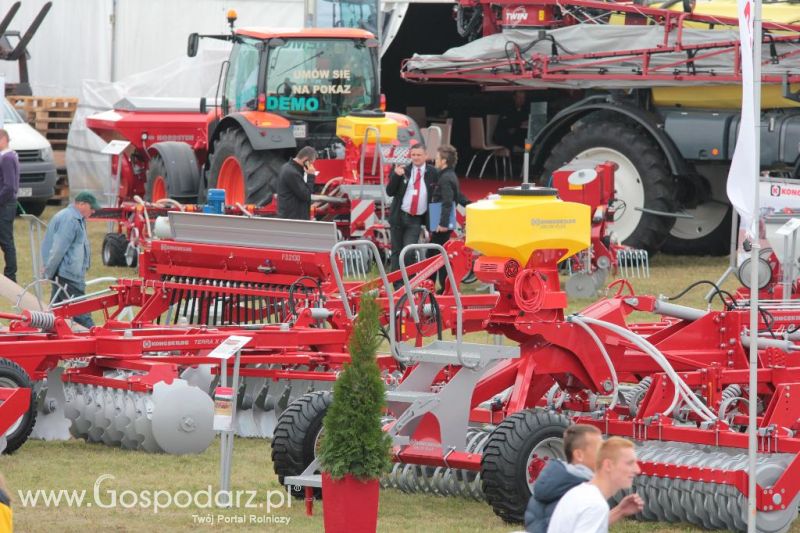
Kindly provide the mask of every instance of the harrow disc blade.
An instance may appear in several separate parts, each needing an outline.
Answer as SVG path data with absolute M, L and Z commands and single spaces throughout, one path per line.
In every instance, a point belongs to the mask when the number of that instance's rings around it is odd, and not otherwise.
M 153 389 L 152 435 L 162 452 L 173 454 L 201 453 L 207 449 L 214 437 L 213 425 L 214 405 L 210 397 L 198 388 L 190 386 L 184 380 L 176 379 L 171 384 L 157 383 Z
M 49 441 L 54 440 L 68 440 L 70 436 L 70 428 L 71 422 L 67 417 L 65 412 L 66 404 L 64 385 L 61 379 L 63 368 L 56 368 L 48 372 L 48 377 L 41 384 L 37 403 L 38 415 L 30 438 Z
M 597 285 L 597 280 L 593 275 L 583 272 L 577 272 L 573 274 L 566 280 L 565 287 L 567 293 L 570 298 L 591 298 L 596 296 L 601 285 Z
M 188 385 L 196 387 L 204 391 L 208 391 L 212 395 L 211 385 L 215 378 L 211 370 L 213 365 L 199 365 L 196 367 L 191 367 L 184 369 L 180 375 L 181 379 L 185 380 Z

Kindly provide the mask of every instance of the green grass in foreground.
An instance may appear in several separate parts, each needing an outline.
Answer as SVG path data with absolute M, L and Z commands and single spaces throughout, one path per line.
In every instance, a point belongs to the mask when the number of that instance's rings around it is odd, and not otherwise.
M 190 531 L 200 529 L 243 531 L 283 530 L 288 531 L 322 531 L 321 503 L 315 504 L 315 517 L 305 517 L 303 501 L 294 501 L 290 508 L 273 509 L 270 515 L 289 517 L 289 525 L 229 524 L 217 522 L 217 514 L 248 519 L 268 514 L 264 508 L 211 511 L 215 525 L 202 525 L 196 517 L 208 516 L 208 510 L 195 507 L 162 509 L 156 514 L 152 509 L 126 508 L 103 509 L 92 500 L 95 481 L 105 473 L 115 477 L 101 481 L 99 504 L 106 505 L 110 502 L 109 490 L 116 490 L 119 497 L 126 489 L 135 492 L 164 490 L 174 494 L 180 490 L 196 491 L 218 487 L 219 439 L 202 455 L 180 457 L 127 451 L 78 441 L 50 442 L 29 441 L 13 456 L 0 456 L 0 470 L 6 477 L 15 499 L 15 525 L 18 532 L 62 531 L 67 532 L 105 531 Z M 504 532 L 520 529 L 502 523 L 486 503 L 382 490 L 379 523 L 379 531 Z M 658 256 L 653 259 L 650 279 L 632 280 L 637 293 L 674 295 L 697 279 L 717 280 L 727 265 L 727 258 L 695 258 Z M 267 491 L 281 489 L 272 471 L 268 440 L 236 439 L 232 489 L 257 491 L 255 505 L 266 503 Z M 93 506 L 23 507 L 16 490 L 61 489 L 86 491 L 86 502 Z M 132 277 L 136 273 L 129 269 L 103 267 L 99 257 L 106 222 L 91 222 L 89 226 L 93 249 L 93 265 L 88 277 Z M 32 279 L 27 224 L 18 219 L 15 227 L 19 261 L 19 281 L 24 284 Z M 694 531 L 690 528 L 672 525 L 625 522 L 612 530 L 628 533 Z M 702 298 L 707 289 L 699 287 L 677 303 L 705 307 Z M 475 332 L 469 339 L 474 342 L 492 342 L 488 335 Z M 577 311 L 592 301 L 571 301 L 570 311 Z M 47 208 L 43 218 L 48 221 L 58 208 Z M 731 290 L 736 287 L 736 281 L 730 278 L 724 287 Z M 2 301 L 0 309 L 9 311 L 12 304 Z M 132 496 L 127 492 L 122 498 L 129 504 Z M 791 530 L 800 532 L 800 523 Z

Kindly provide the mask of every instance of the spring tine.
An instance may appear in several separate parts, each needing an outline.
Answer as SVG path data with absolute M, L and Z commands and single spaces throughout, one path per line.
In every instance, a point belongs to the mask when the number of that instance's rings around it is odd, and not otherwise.
M 234 281 L 232 283 L 234 291 L 233 296 L 233 315 L 236 326 L 241 323 L 240 316 L 240 302 L 239 283 Z
M 165 312 L 164 323 L 169 324 L 172 317 L 172 313 L 173 313 L 177 295 L 177 291 L 173 289 L 170 289 L 170 298 L 166 313 Z
M 204 316 L 204 312 L 206 304 L 206 290 L 203 286 L 198 292 L 198 309 L 197 311 L 198 315 L 197 324 L 205 324 Z M 200 282 L 204 287 L 208 280 Z
M 214 322 L 216 326 L 221 325 L 222 318 L 222 314 L 224 307 L 224 299 L 222 291 L 220 290 L 222 283 L 221 281 L 216 281 L 215 284 L 218 290 L 216 293 L 215 304 L 215 315 Z
M 184 303 L 182 312 L 178 313 L 182 316 L 186 316 L 188 312 L 190 297 L 190 291 L 187 289 L 183 289 L 183 303 Z M 186 283 L 186 278 L 184 278 L 183 283 Z M 176 324 L 178 318 L 176 316 Z
M 212 307 L 214 303 L 213 280 L 207 280 L 206 299 L 206 304 L 204 307 L 205 316 L 204 319 L 204 324 L 207 324 L 211 321 Z

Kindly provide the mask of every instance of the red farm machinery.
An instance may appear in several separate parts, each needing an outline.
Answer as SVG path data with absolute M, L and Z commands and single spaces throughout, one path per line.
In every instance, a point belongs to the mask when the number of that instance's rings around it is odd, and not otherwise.
M 120 178 L 115 210 L 104 215 L 118 219 L 118 230 L 105 239 L 103 258 L 107 265 L 132 265 L 143 236 L 134 219 L 146 204 L 159 204 L 162 209 L 205 202 L 209 189 L 223 189 L 228 212 L 274 213 L 278 169 L 302 146 L 313 146 L 318 152 L 316 183 L 321 194 L 315 198 L 314 219 L 334 221 L 345 238 L 366 236 L 387 250 L 389 246 L 382 215 L 388 201 L 382 188 L 392 164 L 405 160 L 409 146 L 421 142 L 419 127 L 407 116 L 382 111 L 382 96 L 379 92 L 377 40 L 366 30 L 349 28 L 278 30 L 262 28 L 233 28 L 235 14 L 229 14 L 230 35 L 189 35 L 188 56 L 196 55 L 201 37 L 231 42 L 231 57 L 221 65 L 216 98 L 186 99 L 127 98 L 116 104 L 114 109 L 88 117 L 87 126 L 106 141 L 118 140 L 130 142 L 123 153 L 112 158 L 112 174 Z M 124 252 L 129 246 L 134 249 L 126 257 Z
M 758 344 L 758 454 L 757 485 L 758 531 L 787 531 L 796 517 L 800 500 L 796 473 L 800 465 L 800 414 L 790 396 L 800 377 L 800 368 L 792 355 L 797 352 L 796 307 L 772 301 L 763 305 L 758 333 L 748 331 L 749 309 L 745 304 L 725 297 L 722 310 L 696 309 L 634 292 L 630 284 L 620 279 L 609 286 L 611 295 L 571 315 L 565 312 L 567 300 L 559 282 L 557 262 L 586 247 L 590 240 L 589 207 L 557 199 L 554 189 L 525 186 L 501 190 L 499 196 L 468 205 L 467 245 L 481 253 L 473 269 L 480 281 L 493 284 L 499 295 L 484 324 L 487 332 L 505 337 L 506 343 L 487 345 L 442 340 L 421 348 L 399 345 L 396 349 L 408 366 L 398 386 L 386 395 L 390 419 L 384 429 L 393 437 L 395 466 L 383 484 L 406 491 L 485 498 L 498 516 L 509 522 L 521 522 L 533 483 L 548 459 L 563 458 L 562 433 L 573 422 L 593 424 L 606 434 L 635 440 L 642 470 L 633 487 L 646 501 L 640 519 L 690 523 L 700 527 L 745 531 L 747 520 L 747 436 L 748 346 Z M 311 429 L 325 413 L 330 393 L 319 392 L 304 398 L 308 423 L 299 429 L 290 411 L 277 422 L 276 435 L 292 431 L 293 443 L 274 441 L 273 450 L 277 472 L 287 483 L 315 486 L 315 463 L 307 463 L 304 471 L 282 456 L 298 459 L 301 444 L 317 436 Z M 656 321 L 632 322 L 631 313 L 649 313 Z
M 338 242 L 335 223 L 175 212 L 156 224 L 161 236 L 148 241 L 140 257 L 139 278 L 118 280 L 105 290 L 59 304 L 47 312 L 31 311 L 1 314 L 11 325 L 0 337 L 4 359 L 0 360 L 0 385 L 5 386 L 0 419 L 6 426 L 6 452 L 17 450 L 30 435 L 48 440 L 75 437 L 130 449 L 172 453 L 201 453 L 212 442 L 213 392 L 220 379 L 219 361 L 209 356 L 211 350 L 233 334 L 252 338 L 242 353 L 236 427 L 240 436 L 272 437 L 278 415 L 297 397 L 309 391 L 328 388 L 349 356 L 347 344 L 362 292 L 377 292 L 387 338 L 412 339 L 420 346 L 424 337 L 437 336 L 456 327 L 456 301 L 465 308 L 458 323 L 466 331 L 478 331 L 497 295 L 473 295 L 461 300 L 450 284 L 438 295 L 429 279 L 445 263 L 441 256 L 428 258 L 411 266 L 409 290 L 392 288 L 403 277 L 400 272 L 385 274 L 381 262 L 377 261 L 378 280 L 346 276 L 341 250 L 368 248 L 373 259 L 380 255 L 375 244 L 367 240 Z M 473 253 L 454 240 L 445 253 L 456 280 L 468 273 Z M 70 317 L 89 312 L 102 312 L 105 323 L 88 331 L 74 331 L 69 324 Z M 394 356 L 379 359 L 389 387 L 400 376 Z
M 574 0 L 460 0 L 456 7 L 456 25 L 466 43 L 436 55 L 415 55 L 402 64 L 402 78 L 417 84 L 462 86 L 466 95 L 473 87 L 486 91 L 524 91 L 531 106 L 527 141 L 531 147 L 529 173 L 544 186 L 554 170 L 570 162 L 586 158 L 614 161 L 620 166 L 616 176 L 617 222 L 615 229 L 622 242 L 639 249 L 685 254 L 727 254 L 731 211 L 724 187 L 738 132 L 741 95 L 741 68 L 736 1 L 714 0 L 707 2 L 657 2 Z M 800 30 L 796 6 L 790 2 L 772 2 L 764 4 L 763 19 L 761 168 L 773 175 L 796 179 L 800 165 L 796 84 L 800 81 L 800 67 L 796 47 Z

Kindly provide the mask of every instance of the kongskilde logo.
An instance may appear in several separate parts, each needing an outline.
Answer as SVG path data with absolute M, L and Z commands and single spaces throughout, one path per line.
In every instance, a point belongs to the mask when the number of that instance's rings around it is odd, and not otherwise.
M 505 11 L 505 19 L 506 24 L 511 25 L 517 25 L 523 22 L 527 21 L 529 15 L 527 10 L 524 6 L 520 6 L 510 10 Z
M 775 197 L 787 196 L 792 197 L 800 197 L 800 187 L 784 184 L 774 184 L 770 186 L 770 196 Z

